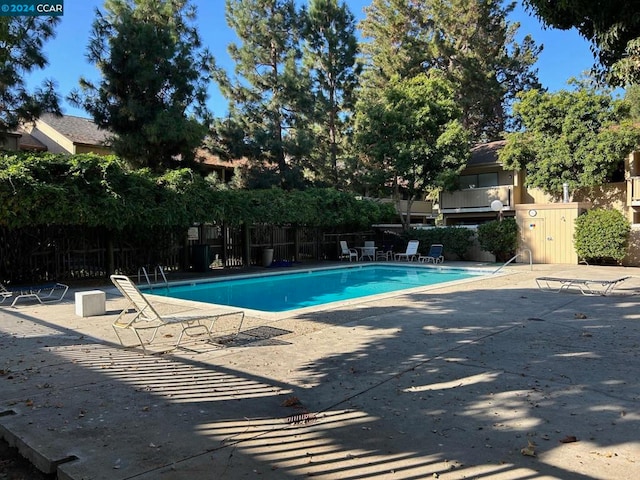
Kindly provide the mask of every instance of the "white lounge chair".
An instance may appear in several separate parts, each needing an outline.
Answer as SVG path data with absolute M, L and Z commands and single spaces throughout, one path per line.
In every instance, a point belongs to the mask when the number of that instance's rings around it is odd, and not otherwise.
M 30 298 L 36 300 L 41 304 L 57 302 L 61 301 L 65 296 L 70 286 L 60 283 L 54 283 L 30 286 L 21 286 L 8 288 L 0 282 L 0 304 L 13 299 L 10 307 L 14 307 L 18 300 Z
M 418 261 L 424 263 L 429 263 L 431 262 L 435 264 L 442 263 L 444 262 L 443 249 L 443 244 L 432 244 L 429 251 L 427 255 L 418 257 Z
M 573 289 L 578 290 L 584 295 L 589 296 L 597 296 L 595 295 L 605 296 L 609 294 L 617 285 L 630 277 L 626 276 L 611 280 L 600 280 L 576 279 L 553 277 L 540 277 L 536 278 L 536 283 L 541 290 L 557 293 Z
M 349 248 L 347 242 L 343 240 L 344 241 L 340 241 L 340 245 L 341 249 L 340 259 L 347 259 L 350 261 L 353 259 L 358 260 L 358 253 L 356 249 L 354 248 Z
M 406 261 L 411 261 L 415 260 L 418 256 L 418 250 L 419 242 L 420 241 L 416 240 L 409 241 L 405 252 L 403 253 L 395 253 L 395 260 L 397 261 L 403 259 L 408 260 Z
M 239 333 L 244 319 L 244 311 L 217 310 L 212 312 L 204 311 L 196 315 L 186 315 L 164 316 L 160 315 L 129 277 L 122 275 L 111 275 L 111 280 L 128 302 L 127 306 L 121 312 L 112 325 L 121 344 L 125 346 L 118 331 L 126 329 L 134 332 L 144 353 L 146 353 L 145 344 L 140 332 L 144 330 L 153 330 L 150 339 L 145 343 L 150 344 L 154 339 L 160 327 L 172 324 L 179 324 L 182 328 L 175 345 L 176 349 L 180 344 L 184 335 L 192 336 L 205 334 L 212 340 L 213 329 L 216 322 L 220 317 L 234 315 L 238 316 L 237 326 L 233 330 L 233 334 L 224 336 L 227 340 Z M 132 314 L 128 311 L 131 307 L 135 310 Z

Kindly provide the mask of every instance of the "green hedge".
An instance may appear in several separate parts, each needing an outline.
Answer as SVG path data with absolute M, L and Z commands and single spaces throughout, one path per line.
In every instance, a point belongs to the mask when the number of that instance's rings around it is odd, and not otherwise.
M 426 255 L 429 249 L 432 244 L 443 244 L 445 254 L 454 254 L 460 260 L 464 260 L 469 249 L 473 245 L 474 231 L 464 227 L 435 227 L 426 229 L 412 229 L 405 235 L 407 241 L 414 239 L 420 241 L 419 252 L 422 255 Z
M 618 263 L 626 256 L 630 232 L 630 224 L 618 210 L 592 209 L 581 215 L 575 221 L 574 243 L 578 257 L 590 263 L 609 263 L 613 261 Z
M 509 217 L 502 220 L 495 220 L 482 224 L 478 226 L 478 241 L 482 249 L 495 255 L 497 261 L 502 262 L 507 261 L 514 256 L 517 248 L 518 227 L 514 218 Z
M 159 176 L 146 169 L 131 171 L 115 156 L 105 157 L 96 155 L 14 154 L 0 154 L 0 225 L 15 228 L 37 225 L 81 225 L 119 230 L 129 227 L 143 228 L 187 226 L 197 223 L 213 222 L 231 224 L 251 223 L 296 224 L 311 226 L 337 226 L 368 227 L 373 223 L 389 221 L 394 215 L 393 206 L 365 200 L 358 200 L 352 195 L 332 189 L 310 189 L 302 191 L 264 190 L 216 190 L 199 175 L 188 169 L 173 170 Z

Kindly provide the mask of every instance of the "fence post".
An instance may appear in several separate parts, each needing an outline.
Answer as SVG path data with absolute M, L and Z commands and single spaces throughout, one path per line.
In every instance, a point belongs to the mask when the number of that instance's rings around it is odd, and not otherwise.
M 247 267 L 251 265 L 251 257 L 250 259 L 251 252 L 251 242 L 250 227 L 247 223 L 243 223 L 241 229 L 242 227 L 242 240 L 243 244 L 242 246 L 243 266 Z

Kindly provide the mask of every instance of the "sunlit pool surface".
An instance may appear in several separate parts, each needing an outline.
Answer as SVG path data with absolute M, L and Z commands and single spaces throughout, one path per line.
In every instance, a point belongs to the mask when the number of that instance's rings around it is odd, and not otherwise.
M 273 274 L 231 279 L 172 285 L 168 287 L 156 287 L 145 293 L 187 300 L 243 308 L 267 312 L 284 312 L 302 308 L 321 305 L 418 287 L 471 278 L 482 273 L 460 269 L 425 268 L 423 267 L 370 265 L 366 266 L 300 271 L 283 274 Z

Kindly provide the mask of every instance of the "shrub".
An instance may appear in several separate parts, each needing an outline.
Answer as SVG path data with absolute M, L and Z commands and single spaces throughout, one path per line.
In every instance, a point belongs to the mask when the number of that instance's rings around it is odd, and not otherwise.
M 574 243 L 578 257 L 592 263 L 607 263 L 613 261 L 619 263 L 626 255 L 630 232 L 630 224 L 618 210 L 593 209 L 579 216 L 576 220 L 574 236 Z
M 517 238 L 518 232 L 516 220 L 513 218 L 506 218 L 501 221 L 497 220 L 492 221 L 479 225 L 478 230 L 478 240 L 481 248 L 495 255 L 497 261 L 502 262 L 509 260 L 515 253 L 517 246 Z
M 435 227 L 427 229 L 413 229 L 408 232 L 406 236 L 407 241 L 413 239 L 420 241 L 419 252 L 422 255 L 427 255 L 431 244 L 443 244 L 445 254 L 455 254 L 459 260 L 464 260 L 467 251 L 473 244 L 473 230 L 463 227 Z

